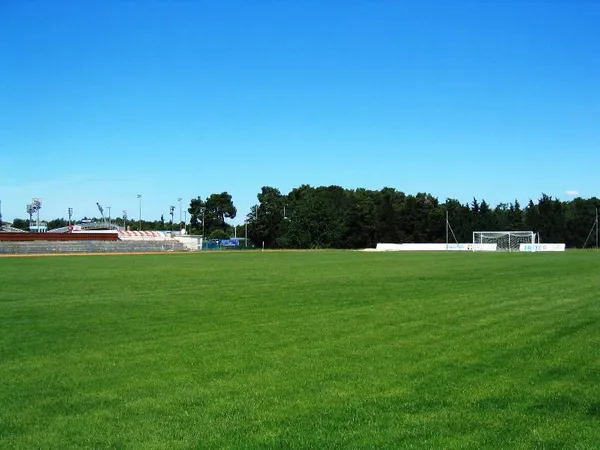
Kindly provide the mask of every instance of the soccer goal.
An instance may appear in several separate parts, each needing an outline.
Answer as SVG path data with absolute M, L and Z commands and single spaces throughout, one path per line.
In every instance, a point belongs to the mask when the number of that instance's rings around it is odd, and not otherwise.
M 477 231 L 473 233 L 473 251 L 493 250 L 492 249 L 495 244 L 495 251 L 519 251 L 520 247 L 520 244 L 535 244 L 536 240 L 535 233 L 531 231 Z

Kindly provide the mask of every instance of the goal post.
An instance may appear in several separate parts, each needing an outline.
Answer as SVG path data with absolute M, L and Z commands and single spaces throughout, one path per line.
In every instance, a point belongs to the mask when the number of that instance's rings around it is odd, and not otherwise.
M 473 251 L 492 250 L 494 245 L 496 251 L 519 251 L 521 244 L 536 244 L 536 234 L 532 231 L 475 231 L 473 234 Z

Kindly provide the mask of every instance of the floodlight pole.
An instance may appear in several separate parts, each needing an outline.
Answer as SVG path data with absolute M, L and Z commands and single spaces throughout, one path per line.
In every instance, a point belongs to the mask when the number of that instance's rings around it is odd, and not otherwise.
M 32 201 L 33 204 L 36 212 L 36 224 L 37 232 L 40 232 L 40 227 L 39 212 L 41 208 L 41 202 L 39 198 L 34 198 Z
M 182 198 L 180 197 L 178 198 L 179 206 L 180 217 L 179 224 L 179 228 L 180 228 L 182 220 Z
M 32 204 L 28 204 L 26 207 L 26 211 L 29 215 L 29 231 L 31 231 L 31 225 L 34 209 L 33 211 L 33 206 Z
M 2 228 L 2 207 L 1 209 L 2 204 L 2 200 L 0 200 L 0 228 Z
M 142 223 L 141 215 L 142 213 L 142 199 L 141 201 L 142 196 L 141 194 L 137 194 L 137 198 L 139 199 L 139 231 L 141 231 Z
M 173 233 L 174 219 L 174 212 L 175 206 L 170 206 L 171 224 L 171 233 Z

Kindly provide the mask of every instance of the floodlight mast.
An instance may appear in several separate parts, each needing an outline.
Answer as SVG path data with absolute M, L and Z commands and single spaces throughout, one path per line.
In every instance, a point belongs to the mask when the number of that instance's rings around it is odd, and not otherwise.
M 31 205 L 27 205 L 27 209 L 30 214 L 30 228 L 31 226 L 31 219 L 32 213 L 36 212 L 36 232 L 39 232 L 40 230 L 39 210 L 40 210 L 42 206 L 42 201 L 38 198 L 34 198 L 33 197 Z
M 137 198 L 139 199 L 139 229 L 141 232 L 142 224 L 142 199 L 142 194 L 137 194 Z
M 177 199 L 179 203 L 179 222 L 179 228 L 181 227 L 182 217 L 182 198 L 180 197 Z
M 174 218 L 174 214 L 175 206 L 170 206 L 171 224 L 171 232 L 173 232 Z
M 37 209 L 36 207 L 37 219 L 37 230 L 39 233 L 40 229 L 40 226 L 39 211 L 41 208 L 41 200 L 37 199 L 36 198 Z
M 27 204 L 26 207 L 26 211 L 29 215 L 29 224 L 31 230 L 31 223 L 33 219 L 32 218 L 34 211 L 33 205 L 31 204 Z

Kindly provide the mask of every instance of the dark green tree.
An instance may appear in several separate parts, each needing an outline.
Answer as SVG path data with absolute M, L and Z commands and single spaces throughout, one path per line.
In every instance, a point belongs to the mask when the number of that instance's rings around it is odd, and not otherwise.
M 29 220 L 27 219 L 23 219 L 17 218 L 13 220 L 12 227 L 23 230 L 24 231 L 28 231 L 29 229 Z
M 63 218 L 58 218 L 56 219 L 50 220 L 47 225 L 48 226 L 48 230 L 51 230 L 68 226 L 68 221 Z
M 304 185 L 291 191 L 288 197 L 287 218 L 284 225 L 286 243 L 291 247 L 300 248 L 327 248 L 331 247 L 342 248 L 345 244 L 347 217 L 352 201 L 348 191 L 338 186 L 333 186 L 313 188 L 308 185 Z
M 581 248 L 592 230 L 595 219 L 596 208 L 600 208 L 600 199 L 593 197 L 589 199 L 585 199 L 578 197 L 565 206 L 566 223 L 565 238 L 565 243 L 570 247 Z M 595 236 L 591 236 L 593 245 L 595 245 Z
M 450 241 L 454 243 L 454 236 L 455 236 L 459 243 L 463 243 L 470 242 L 472 238 L 472 234 L 473 230 L 472 225 L 472 214 L 468 204 L 463 205 L 457 199 L 447 199 L 444 205 L 444 209 L 448 211 L 448 219 L 454 235 L 449 237 Z
M 188 211 L 190 214 L 190 224 L 195 233 L 203 233 L 208 236 L 216 229 L 227 231 L 229 226 L 224 219 L 232 219 L 236 217 L 237 211 L 233 203 L 231 195 L 226 192 L 218 194 L 212 194 L 204 200 L 200 197 L 191 200 Z
M 222 240 L 226 240 L 230 238 L 230 234 L 226 231 L 221 229 L 216 229 L 212 231 L 208 237 L 210 239 Z
M 524 220 L 524 215 L 519 202 L 515 199 L 514 203 L 510 204 L 507 214 L 507 224 L 506 231 L 517 231 L 524 230 L 525 225 Z
M 494 209 L 492 213 L 493 220 L 495 229 L 498 230 L 509 230 L 509 214 L 510 206 L 506 203 L 499 203 Z
M 565 210 L 562 202 L 543 193 L 539 200 L 537 207 L 539 222 L 537 229 L 532 231 L 539 232 L 544 242 L 564 242 L 566 238 L 566 219 Z
M 376 213 L 376 219 L 377 237 L 380 242 L 396 242 L 401 243 L 406 241 L 406 231 L 402 223 L 401 209 L 406 197 L 404 193 L 400 192 L 393 188 L 385 187 L 380 191 L 379 200 Z
M 523 219 L 524 228 L 535 232 L 539 231 L 541 223 L 540 218 L 538 207 L 534 202 L 530 199 L 527 206 L 524 211 L 523 215 L 524 221 Z
M 264 242 L 266 248 L 277 248 L 282 241 L 284 233 L 284 227 L 287 202 L 287 197 L 283 196 L 278 189 L 266 186 L 261 188 L 261 192 L 257 196 L 259 203 L 253 207 L 247 217 L 250 237 L 254 244 L 258 246 Z
M 479 230 L 487 230 L 494 231 L 501 230 L 500 225 L 500 219 L 498 213 L 492 210 L 488 203 L 483 199 L 482 200 L 479 206 L 478 215 L 476 222 L 478 226 Z
M 363 189 L 357 189 L 356 191 L 349 193 L 350 200 L 349 209 L 347 213 L 346 234 L 344 238 L 343 247 L 348 248 L 371 248 L 376 246 L 377 242 L 377 229 L 376 225 L 377 207 L 379 200 L 379 192 Z

